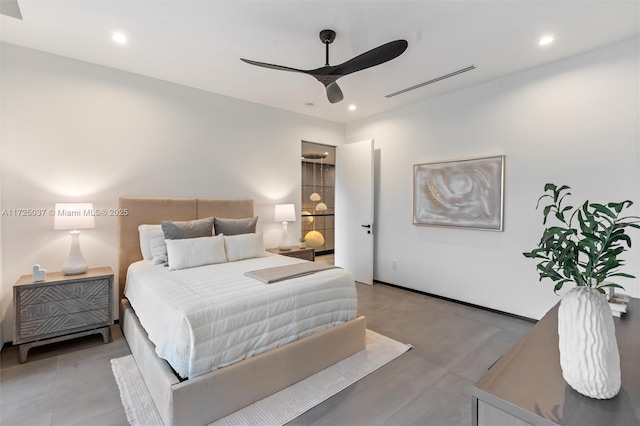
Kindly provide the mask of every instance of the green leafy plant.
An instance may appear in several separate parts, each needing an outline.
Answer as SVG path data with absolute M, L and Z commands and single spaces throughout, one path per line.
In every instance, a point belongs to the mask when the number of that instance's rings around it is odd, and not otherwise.
M 631 206 L 632 202 L 628 200 L 619 203 L 611 202 L 605 205 L 586 201 L 578 208 L 564 204 L 571 188 L 565 185 L 559 187 L 551 183 L 547 183 L 544 188 L 545 194 L 538 199 L 536 210 L 540 207 L 542 202 L 546 202 L 543 211 L 545 226 L 551 217 L 559 224 L 545 228 L 537 247 L 533 251 L 522 253 L 525 257 L 541 260 L 537 265 L 540 282 L 544 278 L 548 278 L 555 282 L 554 292 L 560 290 L 566 282 L 573 282 L 578 286 L 596 287 L 603 294 L 605 287 L 624 288 L 620 285 L 606 280 L 612 277 L 636 278 L 631 275 L 618 271 L 624 262 L 618 256 L 631 247 L 631 239 L 626 232 L 626 228 L 640 229 L 640 216 L 621 216 L 622 211 Z
M 299 240 L 299 242 L 303 243 L 307 241 L 306 240 L 304 237 L 301 237 Z

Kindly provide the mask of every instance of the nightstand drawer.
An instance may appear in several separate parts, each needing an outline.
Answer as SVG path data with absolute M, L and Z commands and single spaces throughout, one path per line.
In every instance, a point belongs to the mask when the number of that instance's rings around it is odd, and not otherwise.
M 289 257 L 292 257 L 307 260 L 312 262 L 315 261 L 315 250 L 312 248 L 305 248 L 293 247 L 289 250 L 281 250 L 277 248 L 267 249 L 268 252 L 277 254 Z
M 25 341 L 32 337 L 36 337 L 42 339 L 89 328 L 99 327 L 110 324 L 108 308 L 99 310 L 94 310 L 44 318 L 21 322 L 19 330 L 19 342 Z
M 314 260 L 313 254 L 309 251 L 296 251 L 292 252 L 288 253 L 290 254 L 286 254 L 286 256 L 296 258 L 312 261 Z
M 20 302 L 21 306 L 36 304 L 40 304 L 48 302 L 75 299 L 87 297 L 87 298 L 100 295 L 109 298 L 110 279 L 100 279 L 91 281 L 84 281 L 37 287 L 27 288 L 23 289 L 19 292 Z
M 58 316 L 91 310 L 103 310 L 108 309 L 110 299 L 106 290 L 103 293 L 86 297 L 64 300 L 58 300 L 53 302 L 27 305 L 21 307 L 19 315 L 22 321 L 29 321 L 38 319 Z

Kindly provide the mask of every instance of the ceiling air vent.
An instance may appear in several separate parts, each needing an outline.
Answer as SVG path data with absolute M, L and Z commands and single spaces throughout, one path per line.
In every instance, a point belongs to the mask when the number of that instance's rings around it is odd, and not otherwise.
M 440 81 L 477 68 L 473 65 L 467 67 L 447 74 L 430 80 L 404 89 L 384 96 L 387 98 L 390 98 L 397 95 L 402 94 L 409 91 Z

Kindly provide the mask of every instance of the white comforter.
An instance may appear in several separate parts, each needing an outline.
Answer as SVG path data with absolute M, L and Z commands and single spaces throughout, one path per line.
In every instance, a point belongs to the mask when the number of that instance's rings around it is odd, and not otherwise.
M 245 271 L 302 262 L 298 259 L 274 255 L 264 257 L 187 269 L 170 271 L 165 267 L 146 261 L 136 262 L 129 267 L 125 294 L 156 348 L 157 354 L 168 362 L 182 378 L 191 378 L 269 350 L 354 318 L 357 306 L 355 284 L 351 275 L 341 269 L 332 269 L 270 285 L 244 275 Z

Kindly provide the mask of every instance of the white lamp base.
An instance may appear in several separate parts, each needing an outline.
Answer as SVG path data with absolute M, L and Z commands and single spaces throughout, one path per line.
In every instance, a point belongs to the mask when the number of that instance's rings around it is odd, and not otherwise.
M 71 246 L 69 256 L 66 262 L 62 268 L 62 272 L 66 275 L 73 275 L 85 273 L 88 269 L 88 266 L 81 253 L 79 245 L 79 236 L 80 232 L 76 230 L 70 232 L 71 236 Z
M 282 222 L 283 228 L 281 241 L 278 247 L 280 250 L 285 251 L 291 250 L 292 245 L 290 244 L 287 228 L 287 222 L 285 221 L 286 222 Z

